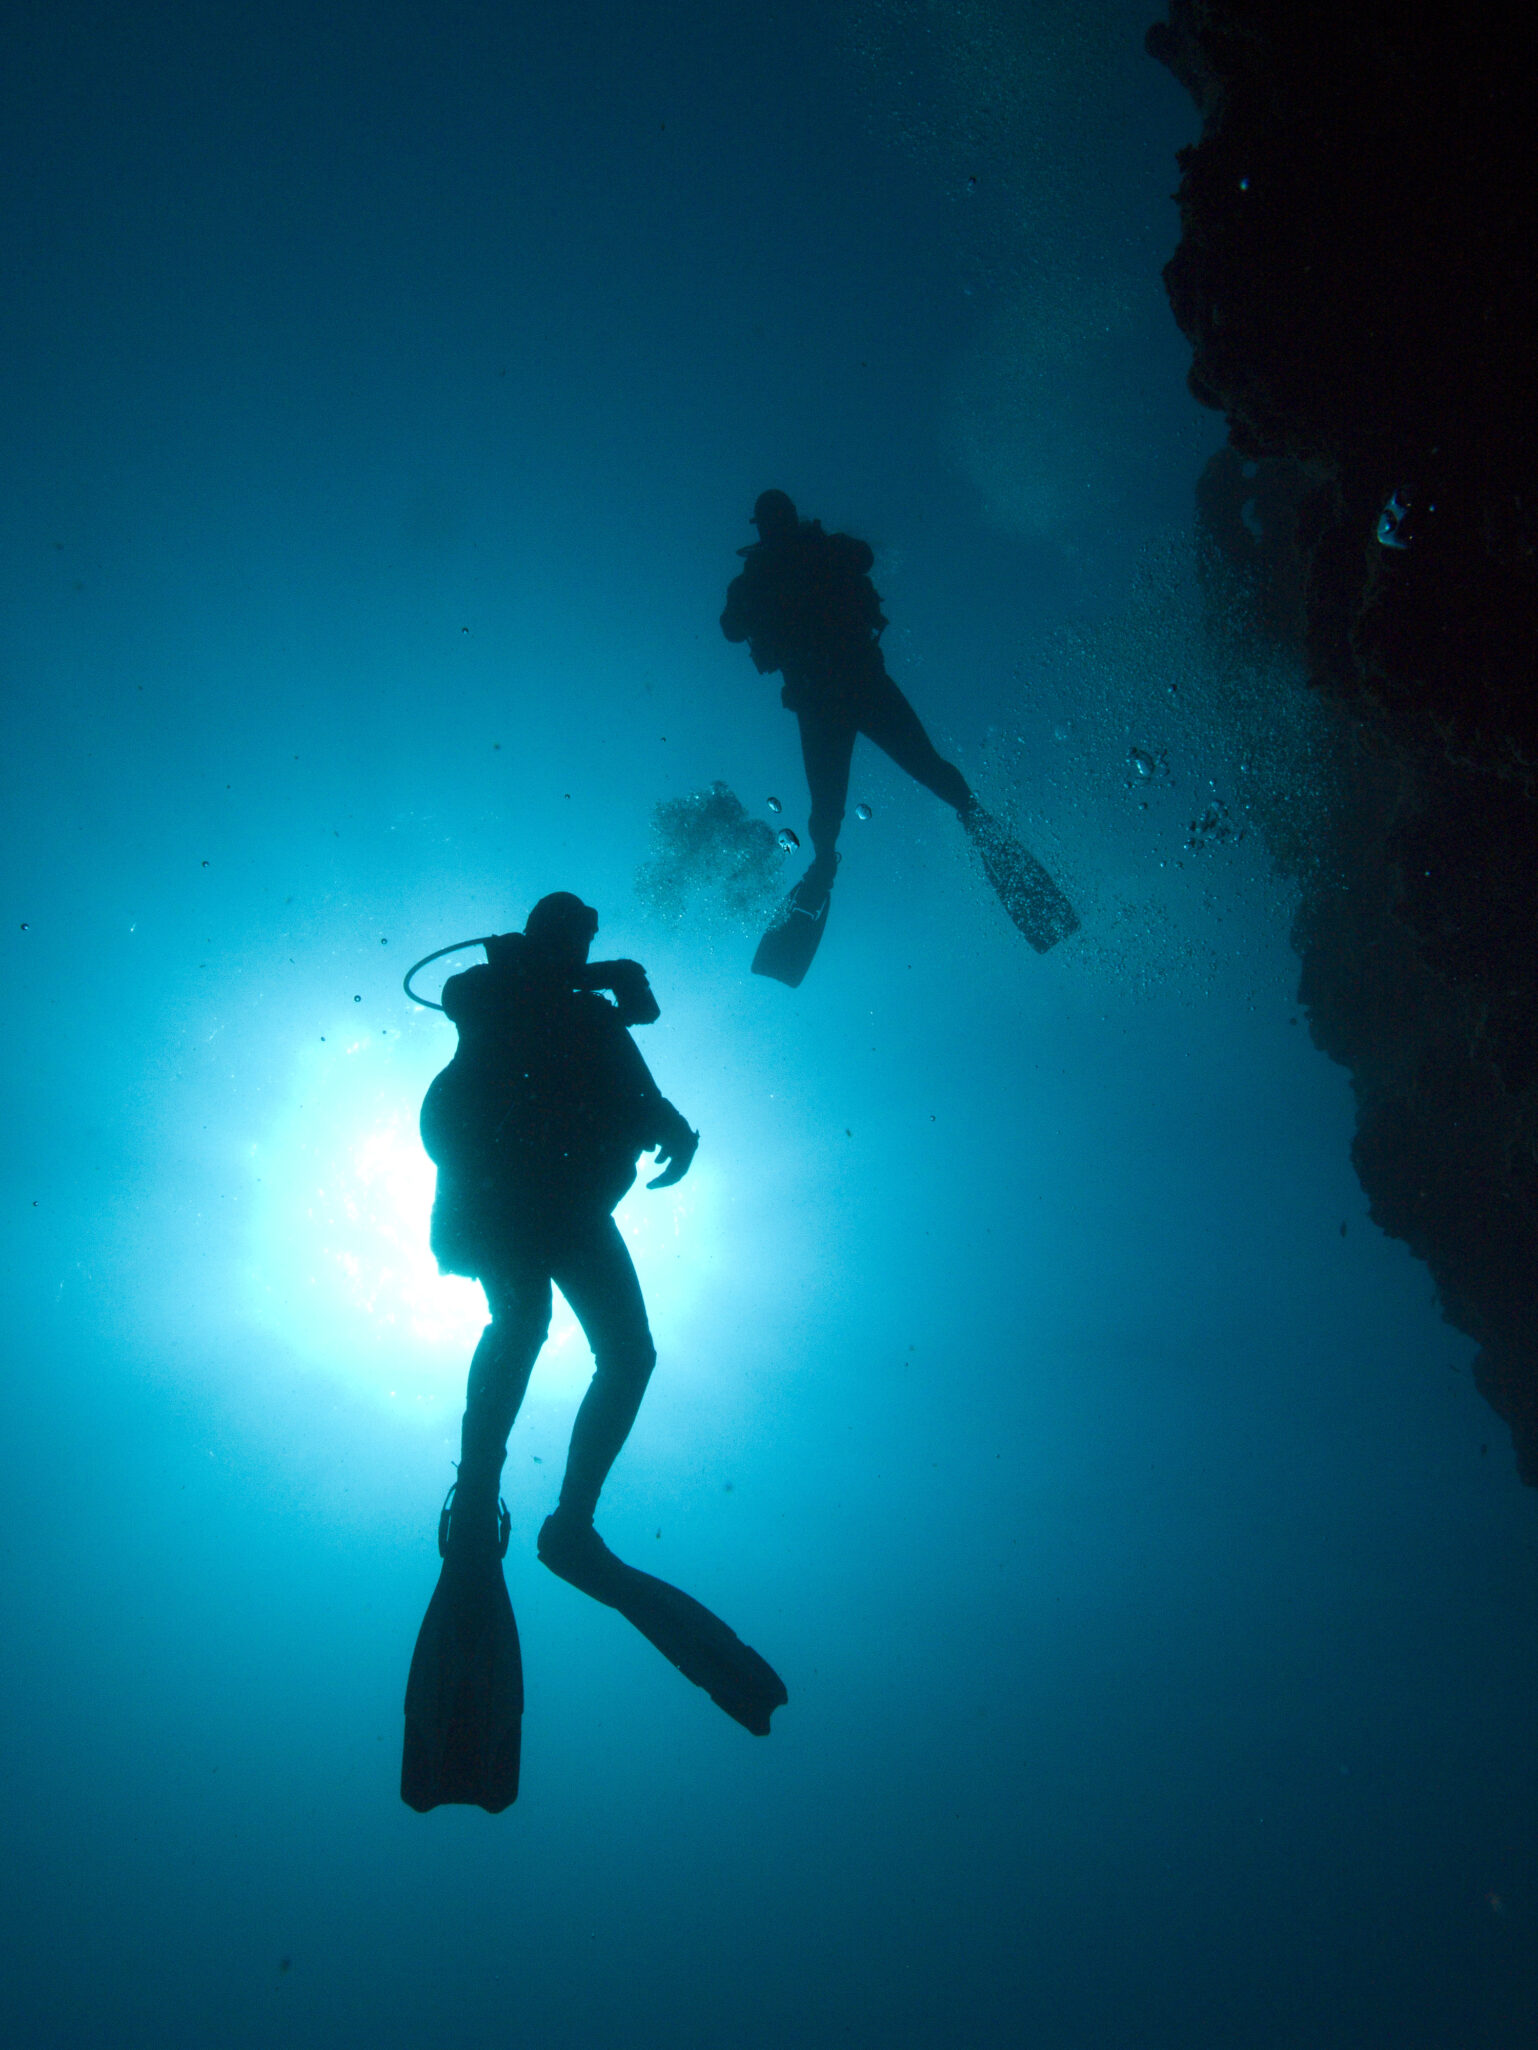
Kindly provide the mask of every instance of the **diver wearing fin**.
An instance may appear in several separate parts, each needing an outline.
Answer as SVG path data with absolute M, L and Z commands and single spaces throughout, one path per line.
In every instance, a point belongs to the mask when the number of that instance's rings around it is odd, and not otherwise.
M 819 522 L 801 519 L 786 492 L 768 489 L 757 498 L 752 517 L 760 539 L 740 552 L 744 567 L 729 587 L 720 626 L 729 642 L 746 642 L 757 670 L 783 674 L 782 703 L 797 715 L 810 800 L 809 833 L 815 858 L 759 949 L 753 968 L 795 986 L 800 982 L 820 940 L 837 865 L 836 845 L 845 810 L 854 742 L 863 733 L 901 768 L 955 810 L 1006 910 L 1033 946 L 1042 952 L 1077 927 L 1078 919 L 1044 869 L 979 805 L 959 769 L 938 754 L 911 705 L 886 670 L 879 639 L 887 623 L 869 575 L 875 558 L 868 543 L 846 533 L 826 533 Z
M 458 1478 L 440 1516 L 441 1575 L 417 1640 L 407 1688 L 401 1796 L 418 1811 L 446 1802 L 474 1803 L 497 1813 L 517 1797 L 524 1685 L 517 1631 L 501 1570 L 511 1524 L 498 1494 L 508 1437 L 550 1326 L 553 1284 L 571 1304 L 592 1346 L 596 1370 L 575 1422 L 559 1503 L 540 1538 L 576 1562 L 609 1556 L 591 1526 L 599 1493 L 636 1417 L 655 1359 L 639 1281 L 610 1212 L 634 1180 L 639 1153 L 656 1150 L 659 1188 L 680 1180 L 692 1161 L 699 1137 L 660 1092 L 626 1029 L 660 1015 L 643 970 L 633 961 L 587 964 L 598 915 L 573 895 L 557 892 L 536 904 L 522 933 L 486 939 L 487 962 L 449 979 L 441 1006 L 460 1030 L 457 1054 L 429 1088 L 422 1110 L 423 1143 L 439 1170 L 431 1242 L 441 1270 L 480 1279 L 492 1314 L 471 1363 Z
M 886 670 L 879 639 L 887 623 L 869 575 L 875 559 L 869 544 L 845 533 L 826 533 L 818 521 L 802 520 L 787 493 L 771 489 L 758 496 L 752 517 L 760 539 L 741 551 L 744 567 L 729 587 L 720 626 L 729 642 L 745 643 L 760 674 L 778 670 L 785 677 L 780 700 L 798 719 L 811 805 L 808 830 L 815 855 L 811 873 L 831 888 L 855 739 L 862 732 L 910 775 L 964 817 L 975 801 L 960 771 L 937 753 L 913 709 Z

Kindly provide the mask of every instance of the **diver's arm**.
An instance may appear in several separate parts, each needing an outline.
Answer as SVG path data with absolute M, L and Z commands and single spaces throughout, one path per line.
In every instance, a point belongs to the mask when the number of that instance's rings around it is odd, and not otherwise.
M 760 569 L 756 574 L 745 571 L 734 579 L 728 590 L 726 608 L 721 616 L 721 628 L 728 641 L 735 643 L 747 642 L 750 654 L 759 673 L 768 673 L 782 666 L 782 654 L 777 642 L 773 623 L 775 612 L 772 589 L 766 590 L 765 573 Z
M 722 632 L 729 642 L 738 643 L 748 639 L 751 629 L 749 615 L 751 608 L 749 588 L 750 579 L 746 573 L 740 573 L 729 585 L 725 607 L 720 619 Z
M 619 1022 L 626 1027 L 654 1023 L 660 1016 L 660 1009 L 641 964 L 628 958 L 608 962 L 590 963 L 582 972 L 581 987 L 595 990 L 608 990 L 613 994 Z

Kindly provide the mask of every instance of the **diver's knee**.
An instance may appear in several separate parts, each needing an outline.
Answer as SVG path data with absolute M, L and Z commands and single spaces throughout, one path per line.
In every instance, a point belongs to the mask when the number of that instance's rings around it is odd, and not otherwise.
M 615 1386 L 644 1390 L 655 1368 L 657 1353 L 648 1336 L 644 1341 L 630 1341 L 620 1345 L 606 1348 L 601 1356 L 595 1356 L 595 1378 Z
M 548 1336 L 553 1310 L 553 1303 L 549 1292 L 506 1290 L 483 1281 L 490 1315 L 485 1334 L 507 1345 L 522 1339 L 542 1346 Z
M 509 1342 L 521 1340 L 542 1346 L 548 1337 L 552 1319 L 552 1308 L 547 1305 L 542 1307 L 521 1306 L 493 1315 L 490 1329 L 505 1336 Z

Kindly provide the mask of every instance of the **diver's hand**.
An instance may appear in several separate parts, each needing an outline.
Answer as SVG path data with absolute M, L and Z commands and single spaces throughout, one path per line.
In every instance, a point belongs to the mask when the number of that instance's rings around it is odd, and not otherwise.
M 644 967 L 634 960 L 620 959 L 604 964 L 606 972 L 606 985 L 613 993 L 621 1020 L 627 1026 L 655 1022 L 660 1015 L 660 1009 L 650 988 Z
M 646 1184 L 650 1190 L 675 1185 L 688 1171 L 699 1145 L 699 1133 L 691 1129 L 681 1115 L 669 1105 L 670 1117 L 667 1133 L 656 1145 L 656 1164 L 664 1170 Z

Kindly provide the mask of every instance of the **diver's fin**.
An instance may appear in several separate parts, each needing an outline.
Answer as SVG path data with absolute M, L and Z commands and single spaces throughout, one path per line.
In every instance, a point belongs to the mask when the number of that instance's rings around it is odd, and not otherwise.
M 1080 921 L 1071 904 L 1042 864 L 990 814 L 976 803 L 960 816 L 988 879 L 1010 918 L 1035 950 L 1043 954 L 1078 929 Z
M 726 1623 L 685 1592 L 618 1559 L 588 1526 L 566 1533 L 558 1517 L 551 1517 L 539 1533 L 539 1556 L 550 1570 L 584 1593 L 619 1612 L 690 1681 L 702 1688 L 723 1711 L 755 1735 L 768 1735 L 773 1711 L 788 1701 L 783 1681 L 757 1652 L 741 1641 Z
M 779 980 L 791 988 L 799 987 L 815 956 L 825 931 L 833 878 L 816 861 L 781 905 L 774 922 L 762 937 L 751 964 L 753 973 Z
M 501 1563 L 507 1544 L 508 1517 L 500 1509 L 496 1534 L 475 1545 L 448 1542 L 453 1490 L 440 1518 L 440 1546 L 445 1562 L 417 1638 L 406 1689 L 401 1796 L 418 1813 L 446 1803 L 478 1805 L 495 1814 L 510 1805 L 518 1794 L 524 1697 L 520 1645 Z

